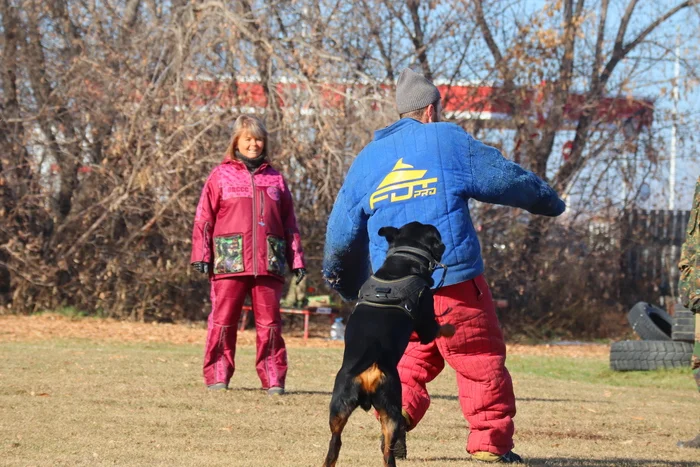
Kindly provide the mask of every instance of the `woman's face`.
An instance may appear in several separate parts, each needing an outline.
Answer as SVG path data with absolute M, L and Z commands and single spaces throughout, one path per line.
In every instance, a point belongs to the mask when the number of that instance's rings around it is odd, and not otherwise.
M 245 130 L 237 140 L 237 149 L 242 156 L 251 159 L 258 157 L 264 151 L 264 139 L 254 137 L 249 130 Z

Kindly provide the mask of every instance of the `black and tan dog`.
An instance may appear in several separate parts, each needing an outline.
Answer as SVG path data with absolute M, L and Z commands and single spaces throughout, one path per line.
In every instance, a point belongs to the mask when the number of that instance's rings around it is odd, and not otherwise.
M 361 288 L 357 304 L 347 324 L 345 335 L 345 349 L 342 366 L 336 377 L 330 408 L 330 427 L 332 435 L 324 467 L 335 467 L 341 445 L 341 434 L 352 412 L 359 406 L 366 410 L 373 406 L 379 414 L 382 430 L 382 450 L 385 466 L 396 466 L 395 457 L 405 457 L 394 451 L 398 439 L 406 436 L 401 407 L 402 391 L 397 366 L 407 346 L 412 332 L 416 331 L 422 343 L 429 343 L 437 337 L 454 335 L 454 327 L 450 325 L 441 326 L 436 323 L 431 288 L 433 284 L 432 273 L 438 267 L 445 267 L 439 262 L 445 249 L 438 231 L 434 226 L 413 222 L 400 228 L 384 227 L 377 232 L 389 242 L 389 248 L 384 264 Z

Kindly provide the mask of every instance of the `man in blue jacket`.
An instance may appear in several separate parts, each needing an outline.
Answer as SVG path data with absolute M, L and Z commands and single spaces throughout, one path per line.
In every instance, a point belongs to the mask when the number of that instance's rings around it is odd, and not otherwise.
M 489 289 L 483 275 L 484 267 L 478 239 L 469 214 L 468 199 L 523 208 L 534 214 L 557 216 L 564 212 L 565 204 L 543 180 L 503 157 L 497 150 L 476 140 L 457 125 L 440 122 L 441 100 L 438 89 L 420 74 L 405 68 L 397 81 L 396 100 L 400 120 L 376 132 L 374 140 L 363 149 L 352 165 L 335 202 L 327 227 L 323 269 L 326 280 L 347 300 L 357 299 L 358 290 L 370 273 L 370 263 L 374 271 L 384 262 L 388 244 L 377 233 L 384 226 L 399 227 L 413 220 L 437 226 L 446 248 L 442 261 L 448 267 L 443 286 L 433 292 L 438 324 L 454 324 L 457 333 L 450 339 L 440 338 L 423 346 L 414 335 L 399 365 L 403 396 L 402 404 L 408 431 L 416 426 L 427 411 L 431 400 L 425 386 L 443 370 L 446 361 L 456 370 L 460 404 L 470 427 L 467 449 L 474 459 L 490 462 L 522 462 L 513 451 L 515 400 L 511 378 L 505 366 L 506 349 Z M 436 270 L 434 278 L 439 282 L 441 273 Z

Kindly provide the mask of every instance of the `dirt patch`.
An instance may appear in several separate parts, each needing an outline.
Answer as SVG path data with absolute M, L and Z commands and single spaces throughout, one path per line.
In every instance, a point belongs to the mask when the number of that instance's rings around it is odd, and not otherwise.
M 543 430 L 519 429 L 519 435 L 525 438 L 537 438 L 535 437 L 546 438 L 554 440 L 574 440 L 597 441 L 614 441 L 622 439 L 620 437 L 609 433 L 595 433 L 586 431 L 568 430 Z
M 528 355 L 554 357 L 589 358 L 609 358 L 609 344 L 594 344 L 571 345 L 542 344 L 540 345 L 529 345 L 515 344 L 507 346 L 509 355 Z
M 28 316 L 8 315 L 0 316 L 0 341 L 25 341 L 73 338 L 115 342 L 153 342 L 179 344 L 203 344 L 206 336 L 205 323 L 179 324 L 130 322 L 111 319 L 85 318 L 72 318 L 57 314 L 41 314 Z M 610 346 L 601 344 L 571 345 L 525 345 L 515 344 L 508 346 L 508 353 L 514 355 L 557 356 L 579 358 L 607 358 Z M 305 342 L 299 330 L 293 330 L 284 334 L 288 347 L 342 347 L 344 343 L 331 341 L 320 337 L 311 337 Z M 255 346 L 255 331 L 246 329 L 238 334 L 238 344 L 244 346 Z
M 38 315 L 25 316 L 9 315 L 0 317 L 0 341 L 20 341 L 74 338 L 115 342 L 153 342 L 177 344 L 203 344 L 206 337 L 206 323 L 177 324 L 161 323 L 146 323 L 94 318 L 74 318 L 56 314 L 47 313 Z M 304 342 L 304 338 L 290 334 L 284 336 L 288 346 L 342 347 L 342 343 L 318 338 L 311 338 Z M 255 345 L 255 331 L 245 330 L 238 333 L 238 345 Z

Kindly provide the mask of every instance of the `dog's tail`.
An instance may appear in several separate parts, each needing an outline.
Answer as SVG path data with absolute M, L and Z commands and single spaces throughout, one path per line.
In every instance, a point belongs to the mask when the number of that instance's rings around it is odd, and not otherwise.
M 378 386 L 382 383 L 385 378 L 385 376 L 376 363 L 373 363 L 372 365 L 357 376 L 355 380 L 359 385 L 359 405 L 367 412 L 371 407 L 371 398 L 370 396 L 376 392 Z

